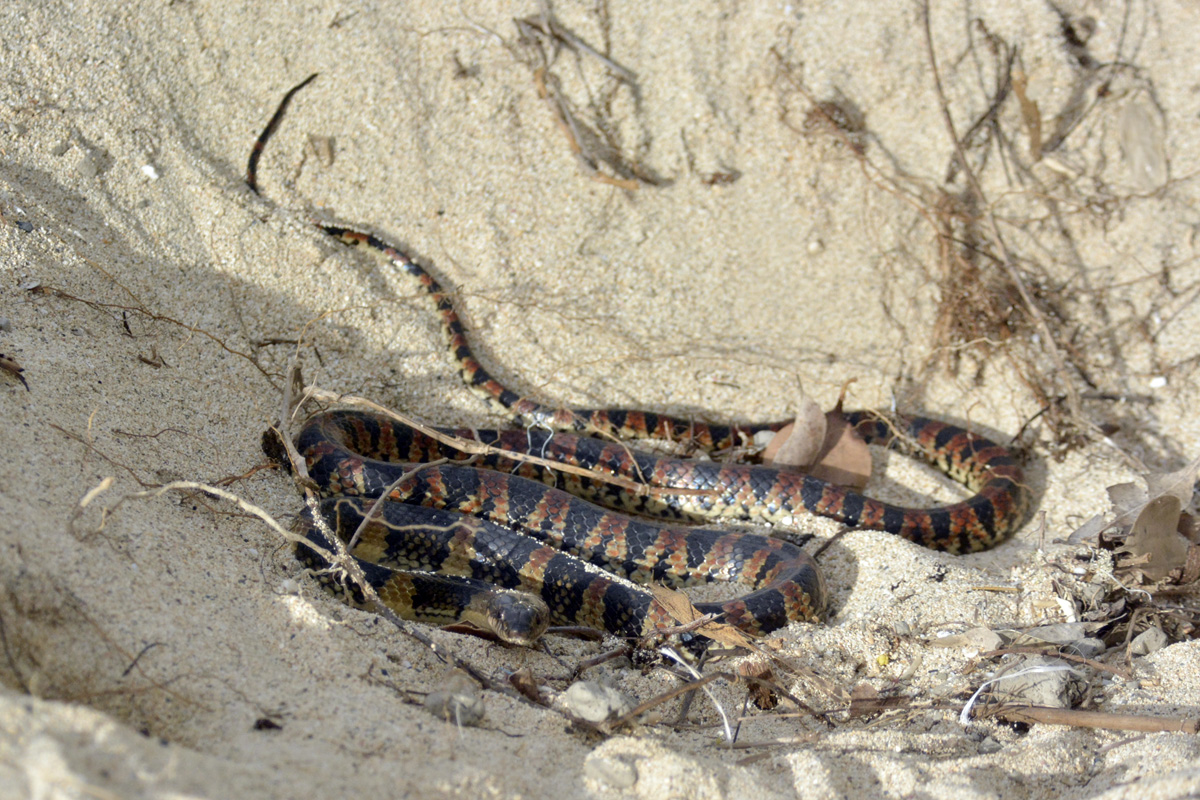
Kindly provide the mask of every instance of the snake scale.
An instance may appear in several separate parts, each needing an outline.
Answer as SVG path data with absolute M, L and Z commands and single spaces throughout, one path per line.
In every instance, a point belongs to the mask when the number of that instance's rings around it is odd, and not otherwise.
M 709 454 L 746 444 L 757 432 L 778 430 L 785 424 L 722 426 L 635 410 L 571 410 L 544 405 L 513 392 L 487 372 L 474 356 L 451 297 L 429 273 L 401 251 L 370 234 L 321 224 L 322 231 L 349 246 L 363 245 L 418 281 L 432 302 L 466 387 L 523 429 L 489 431 L 439 429 L 441 433 L 481 441 L 507 453 L 529 454 L 652 487 L 652 492 L 632 492 L 612 482 L 547 468 L 495 453 L 458 465 L 468 456 L 386 416 L 345 410 L 323 411 L 306 420 L 295 443 L 323 497 L 318 512 L 328 526 L 319 525 L 306 508 L 298 528 L 318 549 L 331 550 L 322 526 L 347 540 L 358 537 L 352 554 L 382 601 L 404 618 L 441 624 L 466 621 L 512 643 L 531 644 L 551 624 L 589 626 L 625 637 L 644 637 L 673 626 L 675 620 L 643 584 L 653 581 L 677 588 L 713 581 L 734 582 L 748 591 L 732 601 L 696 604 L 699 610 L 751 633 L 766 633 L 798 620 L 818 620 L 827 602 L 824 581 L 814 560 L 794 544 L 754 533 L 721 531 L 648 520 L 650 516 L 676 521 L 748 520 L 785 521 L 803 513 L 829 517 L 851 526 L 886 531 L 931 548 L 956 553 L 992 548 L 1020 526 L 1031 502 L 1021 468 L 1007 449 L 966 429 L 927 418 L 851 413 L 846 418 L 863 439 L 921 457 L 974 493 L 968 500 L 928 509 L 901 508 L 797 472 L 752 465 L 666 457 L 629 448 L 624 439 L 666 439 Z M 290 90 L 253 147 L 247 167 L 246 184 L 257 194 L 257 162 L 293 96 L 316 77 L 315 73 Z M 325 588 L 362 602 L 362 590 L 324 575 Z M 319 570 L 329 566 L 316 550 L 300 543 L 296 552 L 301 561 Z M 264 450 L 286 463 L 278 451 L 264 435 Z M 367 511 L 385 491 L 389 494 L 376 512 Z

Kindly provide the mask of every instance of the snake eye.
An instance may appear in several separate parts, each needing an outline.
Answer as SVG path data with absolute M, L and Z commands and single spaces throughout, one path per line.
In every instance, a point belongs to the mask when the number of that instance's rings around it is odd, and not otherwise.
M 547 629 L 550 619 L 549 608 L 541 598 L 527 593 L 508 590 L 497 590 L 492 593 L 487 606 L 487 618 L 493 632 L 507 643 L 523 646 L 531 646 Z

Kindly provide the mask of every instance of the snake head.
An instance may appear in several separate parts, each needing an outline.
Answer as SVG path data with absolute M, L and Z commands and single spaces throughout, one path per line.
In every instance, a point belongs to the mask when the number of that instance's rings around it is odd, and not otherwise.
M 488 628 L 504 641 L 518 646 L 532 646 L 545 631 L 550 623 L 550 612 L 548 606 L 540 597 L 524 592 L 509 590 L 495 590 L 489 593 L 484 611 Z

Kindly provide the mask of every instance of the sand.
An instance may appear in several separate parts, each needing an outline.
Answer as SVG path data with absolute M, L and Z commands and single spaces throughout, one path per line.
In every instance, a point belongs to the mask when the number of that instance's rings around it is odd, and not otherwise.
M 278 417 L 287 360 L 298 351 L 307 381 L 359 394 L 435 423 L 497 423 L 462 386 L 430 313 L 408 282 L 331 241 L 308 223 L 311 216 L 363 226 L 404 246 L 456 288 L 482 359 L 518 390 L 559 404 L 643 407 L 729 420 L 785 418 L 805 392 L 828 408 L 851 379 L 850 405 L 924 411 L 1009 437 L 1041 409 L 1014 365 L 1023 343 L 999 341 L 986 359 L 966 353 L 957 374 L 930 367 L 940 265 L 930 210 L 952 159 L 915 4 L 554 4 L 564 28 L 635 75 L 636 92 L 592 57 L 558 52 L 549 82 L 650 181 L 631 191 L 593 178 L 577 159 L 538 86 L 512 17 L 537 14 L 537 4 L 355 2 L 306 4 L 17 2 L 0 5 L 0 352 L 20 363 L 29 386 L 0 374 L 0 635 L 0 795 L 16 797 L 954 797 L 1176 797 L 1200 790 L 1195 737 L 959 722 L 954 708 L 824 724 L 800 714 L 747 712 L 735 750 L 723 743 L 711 701 L 697 697 L 688 726 L 644 725 L 605 739 L 573 730 L 561 715 L 488 691 L 483 726 L 460 728 L 429 716 L 418 700 L 447 680 L 443 663 L 381 621 L 324 595 L 269 527 L 227 503 L 195 495 L 119 500 L 168 480 L 214 481 L 286 521 L 301 505 L 291 481 L 261 465 L 260 433 Z M 1056 595 L 1081 550 L 1060 540 L 1106 505 L 1106 486 L 1135 478 L 1130 455 L 1157 470 L 1176 469 L 1200 451 L 1195 361 L 1200 322 L 1196 304 L 1197 22 L 1188 3 L 1062 5 L 1062 12 L 1095 21 L 1084 51 L 1065 47 L 1060 18 L 1048 4 L 935 4 L 932 28 L 946 94 L 961 135 L 988 109 L 1004 47 L 1015 47 L 1051 149 L 1030 169 L 1030 133 L 1011 97 L 996 117 L 1011 149 L 971 152 L 1011 248 L 1067 302 L 1068 323 L 1094 372 L 1083 377 L 1039 356 L 1033 373 L 1044 392 L 1087 391 L 1085 418 L 1114 432 L 1060 455 L 1042 417 L 1029 428 L 1037 516 L 1011 541 L 988 553 L 956 559 L 876 533 L 850 533 L 823 558 L 833 607 L 826 625 L 794 625 L 772 639 L 780 655 L 834 686 L 958 702 L 995 669 L 966 649 L 929 646 L 939 634 L 1064 620 Z M 1200 647 L 1183 641 L 1131 662 L 1132 679 L 1085 673 L 1100 709 L 1194 718 Z M 574 666 L 606 646 L 552 636 L 546 651 L 513 649 L 429 628 L 427 635 L 498 678 L 524 668 L 561 691 Z M 262 160 L 260 198 L 243 181 L 249 148 L 287 89 L 315 71 Z M 944 482 L 894 456 L 872 487 L 894 497 L 949 492 Z M 861 113 L 864 130 L 850 142 L 813 123 L 799 86 Z M 674 685 L 661 670 L 599 669 L 640 701 Z M 837 705 L 813 683 L 789 678 L 788 688 L 821 709 Z M 745 692 L 718 682 L 714 696 L 736 716 Z M 1051 140 L 1072 107 L 1083 109 L 1066 139 Z M 1129 66 L 1090 74 L 1086 57 Z M 800 521 L 823 538 L 839 526 Z

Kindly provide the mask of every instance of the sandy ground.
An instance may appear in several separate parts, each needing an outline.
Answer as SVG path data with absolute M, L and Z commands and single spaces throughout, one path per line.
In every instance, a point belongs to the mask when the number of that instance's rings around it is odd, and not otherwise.
M 749 713 L 734 750 L 721 743 L 712 704 L 698 698 L 687 727 L 646 726 L 604 740 L 570 730 L 562 716 L 489 692 L 483 727 L 456 729 L 409 702 L 445 682 L 445 666 L 377 619 L 325 597 L 268 527 L 222 502 L 178 495 L 118 501 L 150 484 L 241 477 L 229 489 L 283 519 L 300 507 L 290 480 L 260 465 L 259 435 L 278 413 L 284 369 L 297 341 L 306 378 L 442 423 L 495 423 L 460 383 L 431 316 L 411 285 L 322 236 L 309 216 L 356 223 L 402 244 L 457 288 L 483 359 L 519 390 L 562 404 L 643 407 L 745 420 L 786 417 L 803 390 L 828 407 L 850 379 L 852 404 L 920 410 L 1011 436 L 1040 409 L 1013 364 L 1018 342 L 1000 342 L 984 367 L 968 354 L 956 375 L 930 368 L 939 258 L 929 214 L 952 161 L 915 3 L 560 3 L 553 8 L 564 27 L 635 75 L 636 92 L 589 56 L 558 52 L 550 79 L 582 120 L 656 183 L 630 191 L 589 177 L 537 88 L 512 18 L 538 13 L 535 3 L 317 2 L 307 4 L 18 2 L 0 4 L 0 351 L 22 365 L 29 388 L 0 375 L 0 634 L 0 795 L 16 797 L 954 797 L 1176 797 L 1200 790 L 1199 745 L 1189 735 L 1108 733 L 1037 724 L 1026 732 L 938 711 L 822 725 L 803 715 Z M 938 633 L 1063 620 L 1057 592 L 1079 549 L 1054 542 L 1106 506 L 1105 486 L 1134 476 L 1123 453 L 1168 470 L 1200 451 L 1195 362 L 1200 316 L 1195 305 L 1199 83 L 1193 68 L 1200 27 L 1188 2 L 1063 3 L 1062 12 L 1095 22 L 1082 55 L 1065 46 L 1060 17 L 1048 3 L 936 3 L 932 28 L 948 100 L 961 134 L 988 109 L 1006 47 L 1014 47 L 1051 147 L 1031 168 L 1029 131 L 1012 96 L 995 116 L 1007 147 L 976 147 L 971 155 L 1013 250 L 1059 295 L 1091 380 L 1035 362 L 1045 392 L 1087 388 L 1086 418 L 1115 432 L 1058 458 L 1043 419 L 1028 428 L 1038 516 L 1016 539 L 987 554 L 955 559 L 872 532 L 847 535 L 824 558 L 833 607 L 826 626 L 793 626 L 775 638 L 780 654 L 834 685 L 958 702 L 995 667 L 966 649 L 927 646 Z M 1132 679 L 1085 673 L 1100 709 L 1196 717 L 1200 646 L 1186 641 L 1132 662 Z M 547 652 L 512 649 L 432 629 L 428 634 L 497 677 L 527 667 L 554 689 L 602 645 L 551 637 Z M 261 163 L 263 198 L 242 182 L 248 150 L 286 89 L 314 71 Z M 811 104 L 797 87 L 861 112 L 863 164 L 846 141 L 804 121 Z M 943 494 L 945 483 L 893 457 L 875 491 Z M 661 671 L 610 670 L 613 680 L 641 700 L 673 685 Z M 789 688 L 818 708 L 837 705 L 810 682 L 789 679 Z M 736 715 L 744 693 L 719 683 L 715 695 Z M 1066 138 L 1052 136 L 1073 107 L 1082 110 Z M 78 502 L 108 478 L 113 483 L 80 512 Z M 979 590 L 1018 585 L 1018 596 Z M 804 526 L 827 537 L 837 525 Z

